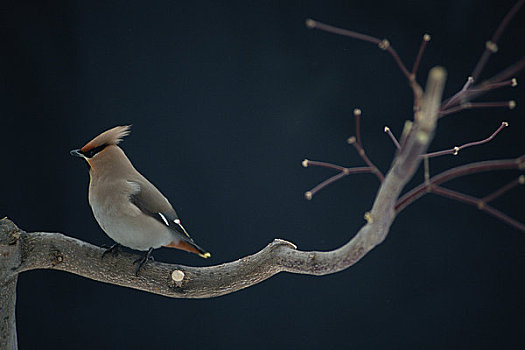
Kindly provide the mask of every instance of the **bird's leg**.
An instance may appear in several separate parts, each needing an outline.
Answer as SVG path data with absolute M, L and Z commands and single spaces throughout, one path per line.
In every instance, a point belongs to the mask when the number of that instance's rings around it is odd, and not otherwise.
M 106 254 L 110 253 L 114 256 L 116 256 L 118 253 L 120 245 L 119 243 L 116 243 L 109 247 L 107 246 L 103 246 L 101 247 L 106 248 L 101 257 L 101 261 L 103 259 Z
M 138 259 L 134 261 L 134 264 L 138 263 L 138 264 L 135 275 L 138 276 L 140 269 L 146 264 L 149 259 L 154 260 L 151 254 L 153 250 L 153 248 L 150 248 L 142 258 L 138 258 Z

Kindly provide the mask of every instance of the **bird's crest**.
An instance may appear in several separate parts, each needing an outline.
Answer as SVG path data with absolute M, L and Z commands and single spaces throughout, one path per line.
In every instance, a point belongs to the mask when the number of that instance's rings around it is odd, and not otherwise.
M 123 137 L 127 136 L 130 132 L 131 125 L 127 125 L 125 126 L 117 126 L 104 132 L 97 136 L 81 148 L 81 152 L 87 152 L 94 149 L 98 147 L 102 147 L 110 145 L 117 145 L 121 141 Z

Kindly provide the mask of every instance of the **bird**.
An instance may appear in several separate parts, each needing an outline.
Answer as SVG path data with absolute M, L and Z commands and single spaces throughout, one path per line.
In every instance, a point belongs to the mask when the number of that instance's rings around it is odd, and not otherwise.
M 138 277 L 140 269 L 152 258 L 152 250 L 162 247 L 175 248 L 193 253 L 205 258 L 210 258 L 211 254 L 196 244 L 183 226 L 176 212 L 166 197 L 134 167 L 122 149 L 119 145 L 123 138 L 130 134 L 130 125 L 114 127 L 101 133 L 79 149 L 71 150 L 69 154 L 85 159 L 89 167 L 90 180 L 88 194 L 88 200 L 94 216 L 102 230 L 116 243 L 103 252 L 101 259 L 108 253 L 117 254 L 120 245 L 139 251 L 145 251 L 144 257 L 137 259 L 134 263 L 138 263 L 135 273 Z

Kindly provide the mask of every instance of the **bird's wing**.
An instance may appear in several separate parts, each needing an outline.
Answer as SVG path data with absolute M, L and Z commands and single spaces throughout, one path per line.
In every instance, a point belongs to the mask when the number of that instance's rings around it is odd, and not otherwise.
M 194 242 L 182 225 L 175 211 L 169 202 L 155 186 L 148 181 L 144 179 L 146 181 L 134 180 L 127 180 L 135 189 L 130 196 L 130 202 L 146 215 L 150 216 L 192 242 Z

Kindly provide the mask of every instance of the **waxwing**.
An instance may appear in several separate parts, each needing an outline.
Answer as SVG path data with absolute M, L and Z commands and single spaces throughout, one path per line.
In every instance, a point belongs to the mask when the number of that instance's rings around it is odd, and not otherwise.
M 204 258 L 209 258 L 210 254 L 196 244 L 182 225 L 177 214 L 169 202 L 159 190 L 134 168 L 122 149 L 118 145 L 123 138 L 129 134 L 131 126 L 117 126 L 100 134 L 80 149 L 72 150 L 71 154 L 85 159 L 89 165 L 90 178 L 88 199 L 95 218 L 102 229 L 116 244 L 105 251 L 101 258 L 107 253 L 117 254 L 119 245 L 146 252 L 145 256 L 137 260 L 138 265 L 136 271 L 137 276 L 142 266 L 150 259 L 151 251 L 163 246 L 175 248 L 194 253 Z

